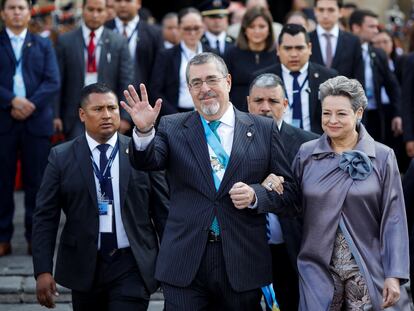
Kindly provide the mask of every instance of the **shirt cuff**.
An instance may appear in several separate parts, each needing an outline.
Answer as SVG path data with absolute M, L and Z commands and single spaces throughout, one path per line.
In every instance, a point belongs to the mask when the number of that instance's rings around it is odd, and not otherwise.
M 256 209 L 258 205 L 258 199 L 255 193 L 255 202 L 252 206 L 252 204 L 249 204 L 248 208 L 251 209 Z
M 133 135 L 132 136 L 135 148 L 138 151 L 144 151 L 152 141 L 154 139 L 155 135 L 155 129 L 153 128 L 150 134 L 145 136 L 138 136 L 136 132 L 137 131 L 133 131 Z

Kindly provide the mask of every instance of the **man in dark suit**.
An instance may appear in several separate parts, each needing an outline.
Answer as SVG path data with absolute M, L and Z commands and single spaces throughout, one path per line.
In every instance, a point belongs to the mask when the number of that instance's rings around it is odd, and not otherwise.
M 84 86 L 97 82 L 104 83 L 110 88 L 121 98 L 123 89 L 132 82 L 132 63 L 128 51 L 127 42 L 119 35 L 103 27 L 107 16 L 105 0 L 84 0 L 83 13 L 82 11 L 83 23 L 79 28 L 58 37 L 56 47 L 62 82 L 62 89 L 56 105 L 56 117 L 63 122 L 63 130 L 67 139 L 71 139 L 83 133 L 84 129 L 78 117 L 78 109 L 81 91 Z M 124 132 L 129 128 L 129 124 L 122 115 L 120 132 Z
M 357 37 L 349 33 L 339 29 L 340 9 L 342 6 L 342 0 L 315 0 L 315 6 L 314 11 L 317 22 L 316 30 L 310 33 L 310 38 L 312 46 L 312 50 L 311 61 L 325 66 L 337 70 L 339 74 L 351 78 L 358 79 L 361 83 L 363 72 L 363 66 L 360 42 Z
M 53 106 L 51 102 L 58 92 L 60 84 L 56 57 L 50 41 L 28 32 L 28 27 L 30 19 L 30 0 L 1 0 L 1 16 L 5 27 L 0 33 L 0 139 L 1 143 L 0 154 L 0 257 L 12 252 L 10 242 L 13 232 L 14 197 L 13 197 L 17 158 L 19 154 L 22 165 L 22 174 L 25 193 L 25 237 L 29 244 L 27 253 L 31 253 L 32 214 L 35 206 L 36 195 L 47 160 L 50 144 L 49 138 L 53 133 Z
M 128 104 L 121 102 L 122 106 L 129 112 L 136 126 L 134 130 L 131 158 L 134 166 L 149 170 L 167 168 L 171 189 L 170 211 L 161 245 L 156 267 L 156 278 L 162 282 L 167 310 L 260 310 L 261 287 L 271 284 L 271 258 L 266 236 L 266 213 L 271 211 L 281 215 L 294 215 L 297 211 L 297 187 L 285 158 L 276 125 L 272 120 L 244 113 L 235 109 L 229 101 L 231 79 L 223 59 L 212 53 L 201 53 L 191 59 L 187 67 L 187 83 L 197 111 L 162 117 L 156 134 L 153 125 L 161 108 L 161 99 L 157 100 L 153 109 L 148 102 L 145 86 L 141 85 L 142 102 L 132 87 L 126 93 Z M 284 177 L 284 191 L 281 195 L 266 189 L 259 184 L 271 172 Z
M 55 306 L 53 297 L 56 293 L 56 282 L 72 290 L 73 310 L 147 310 L 150 296 L 158 287 L 154 276 L 155 262 L 158 250 L 158 241 L 161 237 L 167 216 L 167 188 L 163 173 L 159 172 L 147 173 L 132 169 L 128 157 L 130 138 L 117 133 L 120 123 L 120 115 L 116 95 L 106 86 L 98 83 L 89 85 L 82 90 L 79 115 L 86 128 L 85 134 L 52 149 L 37 200 L 33 229 L 33 259 L 37 296 L 39 303 L 49 308 Z M 54 279 L 52 275 L 54 249 L 61 211 L 65 213 L 66 219 L 61 238 L 56 263 Z
M 367 108 L 365 109 L 363 122 L 367 130 L 374 139 L 391 147 L 395 146 L 394 139 L 398 136 L 402 134 L 401 102 L 401 90 L 397 79 L 395 75 L 390 69 L 388 65 L 388 59 L 384 51 L 376 48 L 371 45 L 372 40 L 378 32 L 379 21 L 378 20 L 378 15 L 369 10 L 355 10 L 351 15 L 349 19 L 350 28 L 353 33 L 358 36 L 361 42 L 364 64 L 363 86 L 365 90 L 368 102 Z M 389 101 L 385 102 L 381 92 L 384 87 Z
M 299 294 L 297 268 L 296 263 L 301 241 L 301 225 L 298 219 L 294 218 L 279 218 L 274 214 L 268 213 L 269 233 L 269 243 L 272 255 L 273 281 L 273 285 L 279 305 L 281 310 L 294 311 L 298 309 L 299 299 Z M 249 112 L 253 114 L 269 117 L 274 119 L 279 129 L 280 137 L 285 149 L 285 154 L 289 163 L 292 163 L 301 144 L 307 141 L 318 138 L 318 135 L 290 125 L 283 121 L 283 114 L 288 108 L 288 100 L 284 90 L 283 81 L 277 76 L 270 73 L 259 75 L 251 84 L 247 99 Z M 273 183 L 273 179 L 277 176 L 273 176 L 264 180 L 262 184 L 265 188 L 269 182 Z
M 141 7 L 141 0 L 115 0 L 115 9 L 117 14 L 116 18 L 106 23 L 105 26 L 122 35 L 127 39 L 129 51 L 134 64 L 134 75 L 133 84 L 138 87 L 140 83 L 148 84 L 150 79 L 155 62 L 155 58 L 159 50 L 163 49 L 163 40 L 161 30 L 140 19 L 139 14 Z
M 283 27 L 278 40 L 278 47 L 277 51 L 280 62 L 255 73 L 255 77 L 263 73 L 272 73 L 282 78 L 286 90 L 289 101 L 289 105 L 283 117 L 285 122 L 308 131 L 320 134 L 322 133 L 321 120 L 321 104 L 319 98 L 319 85 L 325 81 L 337 75 L 336 71 L 309 61 L 311 54 L 311 46 L 309 36 L 303 26 L 292 24 L 288 24 Z
M 228 17 L 229 13 L 228 8 L 231 2 L 226 0 L 221 1 L 213 0 L 206 0 L 198 6 L 201 13 L 203 17 L 203 22 L 206 28 L 205 32 L 201 40 L 204 45 L 208 46 L 215 52 L 222 57 L 234 44 L 235 40 L 231 36 L 227 35 L 228 21 Z

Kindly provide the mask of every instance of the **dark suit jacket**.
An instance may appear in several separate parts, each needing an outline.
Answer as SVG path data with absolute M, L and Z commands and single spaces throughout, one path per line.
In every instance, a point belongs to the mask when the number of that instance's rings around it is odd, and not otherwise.
M 69 288 L 81 291 L 89 291 L 93 283 L 97 259 L 97 249 L 99 233 L 99 218 L 97 206 L 97 197 L 93 170 L 90 158 L 90 150 L 84 134 L 73 140 L 53 148 L 49 156 L 49 162 L 37 198 L 37 204 L 33 217 L 33 252 L 34 274 L 36 278 L 40 273 L 47 272 L 52 273 L 56 234 L 58 229 L 61 210 L 66 214 L 66 220 L 62 233 L 56 261 L 55 278 L 58 283 Z M 157 283 L 154 278 L 155 262 L 158 251 L 158 244 L 157 233 L 161 237 L 167 215 L 167 189 L 163 173 L 155 172 L 150 174 L 132 169 L 128 157 L 128 146 L 130 138 L 119 134 L 119 186 L 122 221 L 133 253 L 143 280 L 149 292 L 156 291 Z
M 340 30 L 335 53 L 331 67 L 332 68 L 338 71 L 339 75 L 343 75 L 349 78 L 354 78 L 362 82 L 364 69 L 361 51 L 361 44 L 359 38 L 351 33 Z M 309 33 L 312 46 L 312 54 L 309 61 L 325 66 L 322 56 L 321 48 L 316 30 Z
M 369 46 L 369 53 L 373 75 L 374 85 L 374 93 L 380 117 L 380 122 L 377 126 L 381 128 L 381 141 L 384 142 L 389 143 L 386 139 L 386 132 L 390 131 L 391 125 L 388 120 L 397 116 L 401 116 L 401 89 L 395 74 L 389 69 L 387 56 L 383 50 Z M 383 86 L 390 100 L 390 109 L 385 110 L 384 106 L 382 105 L 381 90 Z M 362 85 L 365 85 L 365 74 L 364 77 Z M 387 115 L 391 112 L 391 116 Z
M 176 113 L 178 112 L 179 89 L 180 83 L 180 72 L 182 49 L 180 43 L 172 48 L 160 50 L 156 59 L 156 65 L 154 68 L 150 84 L 151 96 L 154 100 L 161 97 L 163 100 L 160 116 Z M 202 49 L 207 52 L 211 52 L 211 49 L 203 45 Z
M 154 67 L 156 56 L 159 50 L 163 49 L 163 42 L 162 35 L 159 28 L 151 25 L 141 19 L 138 24 L 137 35 L 137 41 L 135 58 L 134 65 L 134 75 L 133 84 L 138 89 L 141 82 L 148 86 Z M 116 27 L 115 20 L 110 20 L 104 25 L 108 28 L 116 31 Z
M 76 122 L 80 122 L 78 112 L 81 91 L 84 86 L 85 72 L 85 45 L 82 33 L 82 29 L 80 27 L 72 31 L 59 36 L 56 44 L 56 48 L 59 64 L 62 83 L 62 87 L 59 99 L 56 105 L 56 115 L 61 118 L 66 132 L 68 132 Z M 105 84 L 115 92 L 120 100 L 123 98 L 123 92 L 132 81 L 133 77 L 132 64 L 126 40 L 122 36 L 104 28 L 101 39 L 102 43 L 98 67 L 98 82 Z M 125 112 L 121 109 L 122 117 L 126 118 Z
M 308 72 L 309 94 L 309 111 L 310 115 L 311 131 L 315 133 L 322 134 L 323 131 L 321 125 L 321 103 L 319 99 L 319 88 L 320 84 L 333 77 L 337 76 L 337 72 L 333 69 L 329 69 L 325 67 L 315 63 L 309 62 Z M 277 63 L 254 73 L 253 78 L 261 74 L 266 73 L 272 73 L 277 75 L 283 80 L 282 67 L 280 63 Z
M 403 76 L 402 91 L 402 104 L 403 128 L 404 132 L 403 136 L 405 141 L 414 141 L 414 72 L 412 69 L 414 65 L 414 53 L 410 53 L 406 58 L 405 64 L 405 68 L 402 75 Z
M 42 136 L 48 136 L 53 134 L 53 98 L 56 97 L 60 86 L 58 68 L 55 54 L 50 41 L 28 32 L 23 45 L 22 58 L 22 72 L 26 90 L 26 98 L 36 106 L 36 109 L 32 115 L 24 121 L 26 130 L 35 135 Z M 15 73 L 16 65 L 16 59 L 8 36 L 5 30 L 0 31 L 0 134 L 8 133 L 17 121 L 11 115 L 11 102 L 15 96 L 13 89 L 13 77 Z
M 208 46 L 213 52 L 221 56 L 222 58 L 229 50 L 229 49 L 233 47 L 235 43 L 235 38 L 234 40 L 231 36 L 227 35 L 225 39 L 225 49 L 223 54 L 220 54 L 218 50 L 217 52 L 216 46 L 210 46 L 210 42 L 209 41 L 205 35 L 203 35 L 200 41 L 204 46 Z
M 224 260 L 229 281 L 234 291 L 244 291 L 256 289 L 271 282 L 271 257 L 266 235 L 266 218 L 264 213 L 273 212 L 284 215 L 297 213 L 297 186 L 291 175 L 288 163 L 283 154 L 283 149 L 275 123 L 269 119 L 244 113 L 235 109 L 235 124 L 233 145 L 229 163 L 218 191 L 215 189 L 206 139 L 198 112 L 183 113 L 162 117 L 155 138 L 145 150 L 140 152 L 135 149 L 131 156 L 131 161 L 135 167 L 148 170 L 167 168 L 171 189 L 170 211 L 161 245 L 156 268 L 156 278 L 163 282 L 182 287 L 188 286 L 195 278 L 206 247 L 209 229 L 215 213 L 220 225 Z M 257 209 L 235 209 L 228 193 L 232 186 L 240 181 L 250 185 L 255 191 L 258 201 Z M 284 194 L 280 196 L 274 192 L 268 192 L 260 184 L 271 172 L 285 177 Z

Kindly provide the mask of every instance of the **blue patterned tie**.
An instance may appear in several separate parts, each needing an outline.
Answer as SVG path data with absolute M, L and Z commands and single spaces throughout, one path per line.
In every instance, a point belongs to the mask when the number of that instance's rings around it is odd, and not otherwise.
M 215 120 L 216 121 L 211 121 L 209 124 L 209 126 L 215 136 L 216 136 L 220 143 L 221 143 L 220 137 L 219 136 L 217 132 L 217 129 L 221 123 L 221 121 Z M 218 221 L 216 216 L 215 216 L 211 225 L 210 228 L 216 235 L 219 235 L 220 233 L 220 229 Z
M 290 72 L 290 76 L 291 74 L 294 79 L 293 82 L 293 108 L 292 119 L 295 120 L 299 120 L 299 128 L 303 128 L 302 116 L 301 99 L 301 89 L 298 80 L 300 73 L 299 71 L 296 72 Z
M 110 259 L 110 253 L 117 248 L 116 230 L 115 223 L 115 212 L 113 198 L 112 180 L 110 174 L 110 170 L 109 167 L 102 181 L 100 182 L 101 194 L 104 195 L 105 199 L 112 201 L 112 229 L 113 229 L 111 233 L 101 233 L 101 246 L 100 248 L 102 256 L 106 259 Z M 103 174 L 108 161 L 106 153 L 110 145 L 108 144 L 102 144 L 97 146 L 97 147 L 100 152 L 100 173 Z

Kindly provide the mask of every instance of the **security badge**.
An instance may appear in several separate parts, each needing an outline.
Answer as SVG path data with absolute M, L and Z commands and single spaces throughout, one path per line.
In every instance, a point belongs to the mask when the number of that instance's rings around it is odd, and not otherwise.
M 113 205 L 113 201 L 111 200 L 106 199 L 102 197 L 102 198 L 98 200 L 99 223 L 99 232 L 102 233 L 112 233 L 112 227 Z

